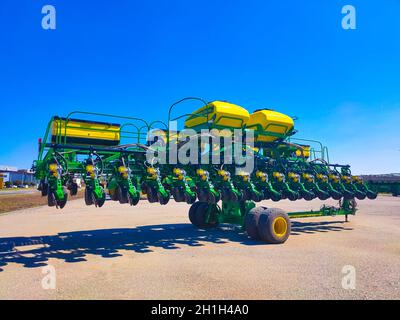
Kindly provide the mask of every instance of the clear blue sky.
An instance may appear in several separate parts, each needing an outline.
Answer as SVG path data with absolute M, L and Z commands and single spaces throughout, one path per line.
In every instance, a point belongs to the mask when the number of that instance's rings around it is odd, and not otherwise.
M 166 120 L 168 105 L 184 96 L 199 96 L 207 100 L 224 99 L 253 110 L 262 107 L 269 107 L 300 118 L 297 124 L 298 136 L 320 140 L 330 147 L 331 161 L 351 164 L 355 173 L 375 173 L 400 172 L 400 0 L 338 1 L 247 0 L 155 1 L 1 0 L 0 7 L 0 102 L 1 119 L 0 164 L 29 167 L 36 155 L 37 139 L 41 136 L 50 117 L 55 114 L 64 115 L 75 109 L 104 112 Z M 47 4 L 54 5 L 57 11 L 57 30 L 43 30 L 41 26 L 41 7 Z M 341 8 L 348 3 L 357 9 L 357 30 L 343 30 L 341 26 Z

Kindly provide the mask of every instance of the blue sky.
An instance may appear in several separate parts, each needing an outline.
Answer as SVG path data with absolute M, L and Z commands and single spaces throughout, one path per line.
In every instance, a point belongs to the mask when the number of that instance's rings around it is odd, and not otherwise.
M 320 1 L 265 0 L 161 1 L 56 1 L 2 0 L 0 4 L 0 103 L 1 119 L 0 164 L 29 167 L 36 156 L 37 139 L 43 135 L 47 123 L 52 114 L 65 115 L 72 110 L 98 111 L 145 118 L 166 120 L 168 105 L 184 96 L 199 96 L 208 100 L 221 99 L 242 105 L 250 111 L 264 106 L 299 117 L 297 123 L 298 137 L 320 140 L 329 147 L 332 162 L 350 163 L 355 173 L 377 173 L 400 172 L 400 18 L 400 2 L 396 0 L 376 1 Z M 44 30 L 41 26 L 41 7 L 47 4 L 55 5 L 57 24 L 56 30 Z M 356 7 L 357 30 L 345 30 L 341 28 L 342 8 L 347 3 Z M 185 105 L 192 109 L 198 105 Z

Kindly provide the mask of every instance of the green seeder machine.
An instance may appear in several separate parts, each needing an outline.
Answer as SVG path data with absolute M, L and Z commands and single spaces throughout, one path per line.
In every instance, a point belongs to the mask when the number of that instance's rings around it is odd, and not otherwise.
M 327 148 L 317 141 L 294 138 L 294 121 L 291 117 L 269 109 L 260 109 L 250 114 L 245 108 L 223 101 L 206 102 L 198 98 L 185 98 L 173 104 L 169 110 L 167 123 L 160 121 L 148 122 L 140 118 L 85 112 L 72 112 L 65 117 L 53 116 L 49 122 L 43 139 L 39 139 L 39 155 L 33 166 L 36 178 L 40 181 L 38 189 L 48 200 L 48 205 L 61 209 L 65 206 L 69 197 L 78 194 L 79 180 L 85 184 L 84 199 L 86 205 L 102 207 L 107 199 L 135 206 L 144 195 L 149 202 L 165 205 L 172 199 L 190 204 L 189 219 L 194 226 L 205 229 L 214 227 L 221 223 L 230 223 L 242 226 L 250 237 L 270 243 L 284 243 L 289 236 L 291 228 L 291 218 L 342 215 L 346 217 L 356 213 L 356 199 L 375 199 L 378 194 L 359 178 L 351 174 L 350 166 L 330 163 Z M 277 208 L 256 207 L 256 203 L 265 200 L 277 202 L 283 199 L 294 201 L 301 199 L 309 201 L 317 198 L 323 200 L 330 198 L 340 201 L 337 207 L 324 205 L 319 210 L 287 213 Z M 202 106 L 194 112 L 171 119 L 173 107 L 188 101 L 200 102 Z M 171 131 L 171 124 L 179 120 L 184 120 L 184 129 Z M 238 152 L 247 163 L 252 163 L 250 171 L 237 160 Z M 165 154 L 164 161 L 160 161 L 160 154 Z M 196 148 L 188 148 L 189 143 Z

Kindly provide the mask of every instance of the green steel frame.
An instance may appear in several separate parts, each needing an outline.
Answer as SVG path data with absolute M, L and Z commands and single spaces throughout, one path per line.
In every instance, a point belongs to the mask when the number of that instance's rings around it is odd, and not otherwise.
M 200 165 L 196 166 L 166 164 L 153 167 L 146 159 L 145 152 L 151 146 L 146 139 L 148 133 L 160 125 L 166 130 L 166 142 L 167 156 L 170 137 L 170 122 L 187 117 L 209 117 L 211 110 L 206 110 L 200 114 L 185 114 L 171 119 L 173 107 L 186 101 L 197 101 L 206 106 L 207 102 L 199 98 L 187 97 L 172 104 L 168 111 L 168 122 L 156 121 L 148 123 L 145 119 L 100 113 L 72 111 L 64 118 L 52 117 L 47 126 L 44 137 L 39 143 L 38 157 L 33 166 L 36 176 L 41 182 L 39 188 L 48 199 L 50 205 L 62 208 L 67 201 L 69 189 L 71 195 L 76 194 L 77 188 L 75 180 L 76 176 L 82 177 L 86 185 L 85 194 L 85 202 L 89 205 L 103 206 L 106 198 L 105 189 L 107 189 L 112 200 L 117 200 L 121 203 L 137 204 L 141 193 L 146 194 L 148 201 L 167 204 L 172 195 L 175 201 L 192 204 L 197 200 L 209 203 L 205 222 L 213 221 L 231 223 L 244 226 L 246 215 L 262 200 L 278 201 L 286 198 L 293 201 L 302 198 L 308 200 L 318 198 L 324 200 L 330 197 L 340 201 L 338 208 L 324 205 L 319 210 L 287 213 L 290 218 L 298 218 L 341 215 L 347 217 L 356 213 L 356 204 L 354 199 L 375 198 L 376 194 L 369 186 L 355 179 L 351 174 L 349 166 L 330 164 L 328 148 L 318 141 L 293 138 L 294 130 L 286 130 L 284 134 L 277 134 L 260 127 L 242 128 L 244 136 L 249 128 L 254 131 L 255 137 L 262 135 L 271 135 L 278 139 L 272 143 L 256 143 L 253 155 L 256 166 L 255 172 L 248 176 L 233 175 L 234 165 L 227 165 L 224 171 L 212 165 Z M 118 128 L 118 135 L 128 143 L 110 147 L 102 146 L 80 145 L 68 143 L 67 136 L 68 129 L 80 129 L 69 124 L 73 116 L 88 117 L 96 117 L 126 121 Z M 297 142 L 313 144 L 310 158 L 294 156 L 294 152 L 299 148 Z M 202 129 L 230 129 L 217 125 L 212 125 L 208 122 L 204 125 L 196 128 L 198 133 Z M 54 138 L 53 125 L 58 121 L 64 121 L 65 125 L 59 122 Z M 223 147 L 217 151 L 220 155 L 226 151 Z M 87 126 L 84 130 L 100 130 Z M 209 156 L 213 156 L 213 148 L 210 148 Z

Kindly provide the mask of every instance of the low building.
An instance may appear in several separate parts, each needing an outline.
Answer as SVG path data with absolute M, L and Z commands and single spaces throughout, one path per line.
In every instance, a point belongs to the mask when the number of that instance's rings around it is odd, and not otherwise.
M 16 167 L 1 165 L 0 166 L 0 188 L 4 188 L 7 182 L 12 185 L 23 185 L 28 184 L 28 185 L 32 184 L 36 184 L 37 182 L 32 171 L 30 170 L 23 169 L 19 169 Z

